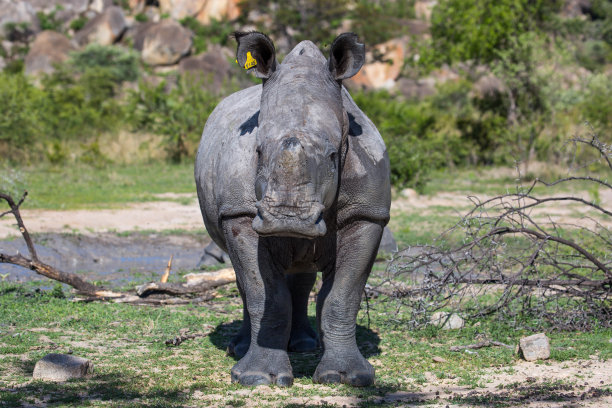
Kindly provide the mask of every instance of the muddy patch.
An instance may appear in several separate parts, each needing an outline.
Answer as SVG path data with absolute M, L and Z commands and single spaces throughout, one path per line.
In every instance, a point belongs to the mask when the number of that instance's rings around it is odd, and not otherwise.
M 135 233 L 123 236 L 112 233 L 86 234 L 68 234 L 46 233 L 37 235 L 34 239 L 37 252 L 41 260 L 64 271 L 82 274 L 90 281 L 104 281 L 116 286 L 140 279 L 157 278 L 163 273 L 170 256 L 174 256 L 173 271 L 194 269 L 203 253 L 203 249 L 210 240 L 206 235 L 189 234 L 175 235 Z M 41 279 L 39 275 L 27 269 L 7 264 L 0 264 L 0 272 L 7 281 L 20 282 Z M 0 240 L 0 251 L 7 254 L 28 253 L 25 243 L 22 239 Z

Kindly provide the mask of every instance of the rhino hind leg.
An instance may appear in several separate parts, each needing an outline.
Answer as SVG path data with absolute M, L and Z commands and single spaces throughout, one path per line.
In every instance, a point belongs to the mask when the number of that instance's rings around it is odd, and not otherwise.
M 319 383 L 341 383 L 354 386 L 368 386 L 374 384 L 374 368 L 363 356 L 357 346 L 355 335 L 356 331 L 356 318 L 361 302 L 361 295 L 375 259 L 378 245 L 383 231 L 383 226 L 375 222 L 357 221 L 338 231 L 336 265 L 323 274 L 323 285 L 319 293 L 317 305 L 317 317 L 324 354 L 314 373 L 313 381 Z
M 307 312 L 309 296 L 316 280 L 316 273 L 299 273 L 295 274 L 287 275 L 286 280 L 291 293 L 292 305 L 292 324 L 288 350 L 295 352 L 306 352 L 313 351 L 317 348 L 319 343 L 317 334 L 310 324 Z
M 237 281 L 243 290 L 250 322 L 251 333 L 248 351 L 234 366 L 231 371 L 232 382 L 236 382 L 246 386 L 252 386 L 266 384 L 276 384 L 280 386 L 290 386 L 293 382 L 293 374 L 286 348 L 289 340 L 291 315 L 291 296 L 284 277 L 284 272 L 270 254 L 264 239 L 260 239 L 251 226 L 252 220 L 249 216 L 223 220 L 223 229 L 229 254 L 236 272 Z

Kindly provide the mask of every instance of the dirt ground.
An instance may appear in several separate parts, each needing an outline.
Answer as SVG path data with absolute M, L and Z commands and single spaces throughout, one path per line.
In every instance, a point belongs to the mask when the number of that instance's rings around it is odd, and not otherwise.
M 121 232 L 139 230 L 149 230 L 158 231 L 175 229 L 188 230 L 203 229 L 203 222 L 195 194 L 163 194 L 158 197 L 161 201 L 127 204 L 122 208 L 109 209 L 53 210 L 22 210 L 22 215 L 25 225 L 31 233 L 53 233 L 76 232 L 82 233 Z M 472 200 L 462 193 L 439 193 L 432 196 L 418 195 L 414 190 L 406 189 L 392 202 L 392 214 L 416 212 L 434 212 L 452 216 L 464 215 L 472 206 Z M 584 225 L 590 222 L 585 213 L 585 205 L 571 203 L 557 203 L 553 206 L 534 210 L 532 214 L 536 218 L 541 217 L 549 221 Z M 18 235 L 15 220 L 8 215 L 0 219 L 0 239 Z M 602 191 L 602 202 L 612 201 L 612 192 Z M 609 220 L 597 220 L 607 227 L 612 227 Z M 490 197 L 479 196 L 479 200 L 483 201 Z M 163 199 L 181 199 L 181 202 L 173 201 Z M 590 200 L 588 193 L 584 193 L 586 200 Z M 188 204 L 184 204 L 185 199 L 191 199 Z

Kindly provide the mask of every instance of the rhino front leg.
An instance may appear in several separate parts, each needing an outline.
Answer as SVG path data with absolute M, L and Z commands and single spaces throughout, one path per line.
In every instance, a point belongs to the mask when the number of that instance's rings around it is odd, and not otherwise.
M 276 384 L 282 386 L 290 386 L 293 381 L 293 375 L 286 349 L 289 338 L 291 323 L 291 297 L 285 280 L 283 271 L 270 255 L 266 239 L 261 239 L 252 229 L 252 220 L 249 216 L 223 220 L 223 228 L 230 257 L 235 270 L 238 283 L 243 290 L 250 319 L 251 339 L 248 351 L 234 366 L 231 371 L 232 382 L 238 382 L 243 385 Z
M 243 319 L 241 327 L 239 331 L 230 341 L 227 348 L 227 353 L 240 359 L 248 352 L 251 339 L 251 328 L 250 319 L 247 308 L 246 297 L 242 287 L 239 283 L 237 284 L 243 303 Z
M 382 235 L 383 225 L 367 221 L 357 221 L 338 231 L 335 267 L 324 273 L 323 282 L 317 305 L 317 317 L 319 321 L 319 331 L 324 350 L 324 354 L 313 376 L 314 381 L 320 383 L 342 383 L 354 386 L 365 386 L 372 385 L 374 381 L 374 368 L 362 355 L 357 346 L 356 339 L 356 317 L 360 306 L 362 293 L 376 256 L 376 251 Z

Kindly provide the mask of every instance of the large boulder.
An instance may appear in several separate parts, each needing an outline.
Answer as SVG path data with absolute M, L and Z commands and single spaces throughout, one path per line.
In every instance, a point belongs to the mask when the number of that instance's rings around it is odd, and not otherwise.
M 197 56 L 193 56 L 182 59 L 179 64 L 179 73 L 185 76 L 189 76 L 198 81 L 201 81 L 204 88 L 214 93 L 219 93 L 224 83 L 230 79 L 232 67 L 228 59 L 228 51 L 231 59 L 231 51 L 218 46 L 213 46 L 206 52 Z
M 28 2 L 36 11 L 40 11 L 46 13 L 50 13 L 54 11 L 60 11 L 64 10 L 74 12 L 72 13 L 79 14 L 85 12 L 89 6 L 90 0 L 28 0 Z
M 240 0 L 159 0 L 159 6 L 162 13 L 166 13 L 172 18 L 176 20 L 180 20 L 186 17 L 194 17 L 203 24 L 208 24 L 213 19 L 219 20 L 226 19 L 234 19 L 238 17 L 240 13 L 239 4 Z
M 47 30 L 38 34 L 33 42 L 25 59 L 25 73 L 29 75 L 35 75 L 43 73 L 51 73 L 54 69 L 54 65 L 61 63 L 67 60 L 70 52 L 76 49 L 67 37 L 54 31 Z
M 40 31 L 40 24 L 36 14 L 36 10 L 28 1 L 10 0 L 0 0 L 0 36 L 7 36 L 11 34 L 7 28 L 7 24 L 22 24 L 27 26 L 27 30 L 35 33 Z
M 90 3 L 89 9 L 97 12 L 98 13 L 102 13 L 106 9 L 114 5 L 114 4 L 113 0 L 92 0 L 91 5 Z
M 197 14 L 196 19 L 203 24 L 208 24 L 212 19 L 221 20 L 226 19 L 233 20 L 239 17 L 240 13 L 239 4 L 241 0 L 207 0 L 203 9 Z
M 75 34 L 74 38 L 77 43 L 82 46 L 91 43 L 97 43 L 101 45 L 110 45 L 120 39 L 127 26 L 123 11 L 120 7 L 113 6 L 106 9 L 88 22 L 84 27 Z
M 433 8 L 437 5 L 438 1 L 436 0 L 416 0 L 414 6 L 415 12 L 415 16 L 419 19 L 427 21 L 430 21 L 433 10 Z
M 156 23 L 145 23 L 136 28 L 133 35 L 134 47 L 141 52 L 143 61 L 151 65 L 169 65 L 176 64 L 183 57 L 190 53 L 192 44 L 192 32 L 173 20 L 166 19 Z
M 358 74 L 349 80 L 353 86 L 357 85 L 364 88 L 373 89 L 383 88 L 388 89 L 394 86 L 404 64 L 404 60 L 407 51 L 406 40 L 401 38 L 396 38 L 375 46 L 371 52 L 366 56 L 366 60 L 371 62 L 366 63 Z

